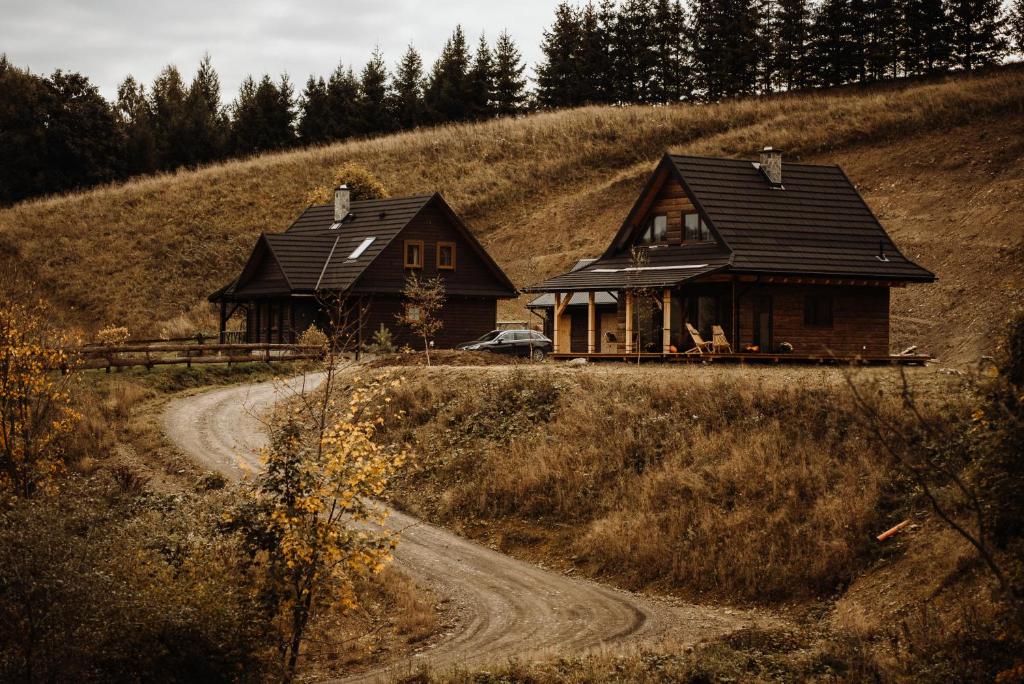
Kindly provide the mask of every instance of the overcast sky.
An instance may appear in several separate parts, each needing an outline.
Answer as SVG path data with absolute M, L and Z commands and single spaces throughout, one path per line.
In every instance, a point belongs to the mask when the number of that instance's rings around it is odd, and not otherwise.
M 163 66 L 173 62 L 189 80 L 202 54 L 208 51 L 220 76 L 225 103 L 233 99 L 244 76 L 287 72 L 299 91 L 310 74 L 328 76 L 340 61 L 360 69 L 375 46 L 379 44 L 391 69 L 411 42 L 419 50 L 428 69 L 456 24 L 461 23 L 472 47 L 483 30 L 491 42 L 506 28 L 519 46 L 530 69 L 537 60 L 542 31 L 552 21 L 556 0 L 515 0 L 511 2 L 487 2 L 483 0 L 361 0 L 314 0 L 292 4 L 271 0 L 0 0 L 0 52 L 5 52 L 12 63 L 46 75 L 57 68 L 85 73 L 107 98 L 115 97 L 117 84 L 129 73 L 148 85 Z

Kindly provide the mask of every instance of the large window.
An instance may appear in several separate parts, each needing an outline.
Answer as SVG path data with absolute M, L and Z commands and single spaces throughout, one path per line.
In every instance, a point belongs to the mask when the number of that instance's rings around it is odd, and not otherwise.
M 804 324 L 809 327 L 832 327 L 833 323 L 833 300 L 832 296 L 824 294 L 812 294 L 805 296 L 804 303 Z
M 643 244 L 650 244 L 664 242 L 667 236 L 667 215 L 660 214 L 650 218 L 647 224 L 641 240 Z
M 684 232 L 684 241 L 707 241 L 711 239 L 709 230 L 706 224 L 697 212 L 692 212 L 683 214 Z
M 441 270 L 454 270 L 456 266 L 456 246 L 454 242 L 438 242 L 437 247 L 436 267 Z
M 424 244 L 422 240 L 406 240 L 404 243 L 404 268 L 423 268 L 423 260 Z

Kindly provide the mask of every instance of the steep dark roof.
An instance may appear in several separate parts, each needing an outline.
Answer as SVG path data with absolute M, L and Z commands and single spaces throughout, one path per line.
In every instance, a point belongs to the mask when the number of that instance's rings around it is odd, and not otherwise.
M 602 258 L 581 270 L 556 276 L 525 291 L 557 291 L 670 286 L 713 271 L 724 270 L 735 273 L 785 274 L 899 281 L 933 282 L 935 275 L 911 261 L 901 253 L 840 167 L 834 166 L 783 163 L 782 188 L 774 188 L 755 162 L 730 159 L 666 155 Z M 614 271 L 630 261 L 629 253 L 646 194 L 656 190 L 656 180 L 663 173 L 678 180 L 710 226 L 715 242 L 648 247 L 649 265 L 666 267 L 641 271 Z
M 328 291 L 344 291 L 351 287 L 369 266 L 407 225 L 429 204 L 434 203 L 443 211 L 509 291 L 508 296 L 514 296 L 515 287 L 439 194 L 352 202 L 349 216 L 335 229 L 333 204 L 309 206 L 283 234 L 262 234 L 247 264 L 238 279 L 209 296 L 211 300 L 277 293 Z M 264 259 L 267 250 L 281 271 L 285 281 L 272 289 L 261 283 L 257 292 L 247 281 L 252 272 Z M 366 238 L 375 238 L 355 260 L 349 258 Z
M 838 166 L 782 163 L 782 189 L 774 189 L 753 161 L 671 155 L 670 159 L 676 169 L 685 189 L 733 254 L 732 271 L 743 271 L 866 277 L 897 280 L 934 280 L 934 275 L 906 258 L 898 249 L 846 175 Z

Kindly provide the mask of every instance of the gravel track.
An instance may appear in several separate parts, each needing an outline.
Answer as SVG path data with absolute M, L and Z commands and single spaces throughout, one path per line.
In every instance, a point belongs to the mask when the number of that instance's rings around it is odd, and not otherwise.
M 448 602 L 455 623 L 417 654 L 344 680 L 348 682 L 387 681 L 427 663 L 433 669 L 505 662 L 510 656 L 525 658 L 577 654 L 593 648 L 632 642 L 657 642 L 665 638 L 675 643 L 690 643 L 765 621 L 762 616 L 742 611 L 656 600 L 586 580 L 568 577 L 513 558 L 391 509 L 387 525 L 403 531 L 395 555 L 400 568 Z M 275 403 L 302 388 L 310 389 L 321 381 L 322 375 L 308 375 L 284 381 L 230 386 L 172 400 L 162 415 L 163 430 L 178 448 L 202 465 L 236 479 L 250 475 L 260 467 L 259 450 L 268 441 L 261 417 L 271 412 Z

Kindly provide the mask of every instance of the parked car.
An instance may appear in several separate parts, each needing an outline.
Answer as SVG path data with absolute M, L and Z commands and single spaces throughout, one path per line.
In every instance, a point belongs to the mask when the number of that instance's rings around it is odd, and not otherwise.
M 553 349 L 553 342 L 540 332 L 528 330 L 494 330 L 473 341 L 458 345 L 456 349 L 475 351 L 485 351 L 523 357 L 531 358 L 536 361 L 543 360 Z

